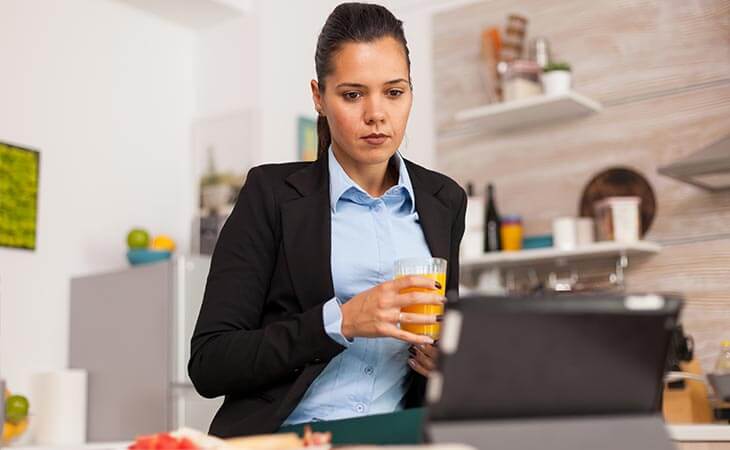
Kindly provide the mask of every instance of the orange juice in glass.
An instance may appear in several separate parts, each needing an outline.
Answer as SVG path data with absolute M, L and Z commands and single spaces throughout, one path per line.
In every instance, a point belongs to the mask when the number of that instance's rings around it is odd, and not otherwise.
M 436 293 L 445 296 L 447 260 L 440 258 L 409 258 L 396 260 L 394 274 L 395 278 L 412 275 L 418 275 L 433 279 L 439 282 L 442 288 L 438 290 L 434 290 L 422 288 L 407 288 L 400 291 L 401 294 L 413 292 L 421 292 Z M 429 324 L 418 324 L 402 323 L 400 328 L 411 333 L 428 336 L 435 340 L 439 339 L 441 323 Z M 443 315 L 444 311 L 444 304 L 421 304 L 417 305 L 410 305 L 402 308 L 401 311 L 405 313 L 410 313 L 432 315 Z

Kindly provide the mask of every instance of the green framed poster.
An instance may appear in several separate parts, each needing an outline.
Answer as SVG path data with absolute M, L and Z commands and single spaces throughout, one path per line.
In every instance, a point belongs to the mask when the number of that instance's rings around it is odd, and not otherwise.
M 40 159 L 40 153 L 35 150 L 4 142 L 0 142 L 0 246 L 33 250 L 36 248 L 36 236 Z
M 298 131 L 298 156 L 300 161 L 313 161 L 317 159 L 317 131 L 316 121 L 307 117 L 300 116 L 298 119 L 298 123 L 297 127 Z

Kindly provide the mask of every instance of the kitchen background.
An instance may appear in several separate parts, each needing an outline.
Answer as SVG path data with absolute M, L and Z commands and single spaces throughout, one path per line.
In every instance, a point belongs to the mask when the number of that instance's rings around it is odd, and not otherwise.
M 436 166 L 461 182 L 475 181 L 481 188 L 488 179 L 495 184 L 500 213 L 521 214 L 527 235 L 550 233 L 553 218 L 577 215 L 582 192 L 593 176 L 611 167 L 628 167 L 642 174 L 653 188 L 657 202 L 656 217 L 645 239 L 661 244 L 662 250 L 626 271 L 627 288 L 633 291 L 673 291 L 683 293 L 688 301 L 684 314 L 685 331 L 694 336 L 697 354 L 705 370 L 710 371 L 730 327 L 730 193 L 708 191 L 658 174 L 657 169 L 694 153 L 730 134 L 730 3 L 723 1 L 653 1 L 587 2 L 567 0 L 532 1 L 496 0 L 462 7 L 435 15 L 433 29 L 433 51 L 437 153 Z M 604 109 L 584 117 L 534 126 L 521 126 L 502 132 L 484 131 L 487 121 L 456 122 L 453 117 L 460 111 L 488 102 L 480 73 L 481 30 L 490 25 L 503 25 L 508 14 L 517 11 L 529 19 L 528 34 L 548 37 L 555 58 L 571 62 L 575 91 L 601 103 Z
M 210 148 L 218 165 L 249 167 L 260 163 L 297 160 L 298 119 L 314 117 L 308 82 L 314 75 L 313 55 L 317 34 L 336 1 L 230 0 L 79 0 L 5 0 L 0 3 L 0 57 L 4 68 L 0 85 L 0 140 L 39 149 L 41 157 L 36 250 L 0 248 L 0 372 L 14 391 L 29 392 L 31 374 L 68 367 L 71 279 L 127 268 L 125 236 L 133 226 L 173 236 L 180 254 L 198 250 L 199 180 L 208 172 Z M 404 21 L 411 53 L 415 99 L 403 151 L 408 158 L 451 175 L 462 184 L 472 183 L 481 195 L 487 182 L 494 183 L 500 213 L 520 214 L 527 235 L 547 234 L 555 217 L 576 216 L 583 189 L 593 176 L 610 167 L 628 167 L 642 174 L 650 182 L 657 200 L 656 216 L 645 239 L 662 247 L 630 260 L 625 283 L 633 291 L 681 291 L 689 300 L 684 315 L 685 331 L 694 337 L 700 362 L 709 371 L 730 325 L 730 193 L 707 191 L 658 174 L 657 169 L 695 152 L 730 134 L 730 3 L 724 0 L 634 0 L 583 2 L 576 0 L 395 0 L 382 2 Z M 547 37 L 554 57 L 571 63 L 574 90 L 601 107 L 578 117 L 528 125 L 519 119 L 503 129 L 490 128 L 490 116 L 457 121 L 459 114 L 490 102 L 485 83 L 482 32 L 489 27 L 504 27 L 508 15 L 516 13 L 527 19 L 527 37 Z M 616 259 L 576 262 L 584 278 L 606 278 Z

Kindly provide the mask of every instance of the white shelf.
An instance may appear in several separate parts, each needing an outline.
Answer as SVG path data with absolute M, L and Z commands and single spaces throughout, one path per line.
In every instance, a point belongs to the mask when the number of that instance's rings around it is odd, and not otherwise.
M 549 264 L 563 265 L 569 262 L 580 260 L 616 258 L 623 256 L 627 257 L 656 254 L 661 250 L 661 246 L 655 243 L 644 241 L 628 244 L 605 241 L 599 242 L 572 250 L 561 250 L 553 248 L 533 249 L 518 251 L 486 253 L 477 258 L 464 259 L 460 263 L 460 267 L 465 271 L 473 271 L 483 269 L 497 269 L 509 267 L 526 267 Z
M 667 425 L 666 427 L 672 440 L 684 442 L 691 442 L 695 441 L 702 442 L 730 442 L 730 425 L 708 424 L 706 425 Z
M 457 112 L 454 119 L 459 122 L 479 121 L 479 128 L 495 131 L 500 131 L 518 127 L 522 128 L 531 125 L 573 118 L 586 115 L 600 111 L 602 108 L 601 104 L 575 92 L 571 91 L 565 94 L 549 96 L 543 95 L 507 102 L 491 104 Z

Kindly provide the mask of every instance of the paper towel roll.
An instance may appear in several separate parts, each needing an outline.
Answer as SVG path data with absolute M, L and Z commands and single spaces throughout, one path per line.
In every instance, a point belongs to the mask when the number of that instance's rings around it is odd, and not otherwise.
M 34 439 L 37 444 L 50 445 L 76 445 L 83 444 L 86 439 L 87 381 L 87 373 L 83 370 L 63 370 L 33 375 L 31 380 L 32 416 Z
M 478 196 L 470 196 L 467 200 L 467 207 L 465 219 L 465 230 L 483 231 L 484 223 L 484 201 L 482 197 Z

